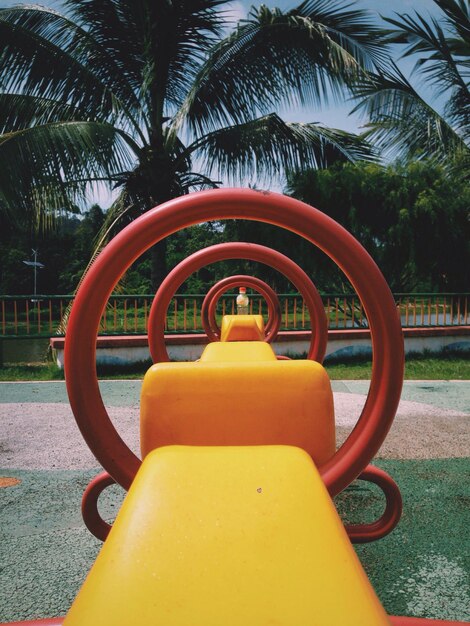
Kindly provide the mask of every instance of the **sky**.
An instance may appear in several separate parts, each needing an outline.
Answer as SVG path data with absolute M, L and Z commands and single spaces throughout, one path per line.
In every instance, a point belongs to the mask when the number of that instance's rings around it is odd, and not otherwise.
M 285 120 L 297 122 L 318 122 L 326 126 L 340 129 L 355 133 L 360 132 L 363 121 L 358 115 L 349 115 L 353 107 L 352 103 L 346 101 L 342 103 L 332 103 L 320 110 L 310 108 L 291 110 L 281 110 L 280 113 Z M 377 17 L 377 22 L 381 22 L 380 16 L 389 17 L 396 17 L 396 14 L 418 12 L 424 15 L 431 13 L 436 15 L 436 7 L 433 0 L 359 0 L 352 3 L 354 8 L 366 9 Z M 231 3 L 233 14 L 240 19 L 244 18 L 254 2 L 237 0 Z M 284 11 L 299 4 L 296 0 L 265 0 L 261 3 L 270 8 L 278 7 Z M 400 53 L 397 47 L 397 56 L 394 60 L 399 64 L 400 68 L 408 77 L 411 73 L 415 62 L 409 59 L 400 62 L 399 57 Z M 344 2 L 345 5 L 350 4 L 349 0 Z
M 330 103 L 321 109 L 315 108 L 282 109 L 278 111 L 285 121 L 300 122 L 317 122 L 329 127 L 340 129 L 355 133 L 360 132 L 363 121 L 358 115 L 351 115 L 350 112 L 353 106 L 351 102 L 345 101 L 338 103 Z M 394 17 L 398 14 L 419 12 L 424 15 L 431 14 L 436 14 L 437 10 L 433 0 L 344 0 L 345 5 L 352 4 L 354 8 L 362 8 L 368 10 L 377 17 L 377 22 L 381 21 L 380 16 Z M 277 7 L 283 10 L 292 8 L 300 4 L 300 0 L 267 0 L 256 2 L 244 0 L 234 0 L 229 3 L 233 21 L 244 18 L 252 5 L 264 4 L 270 8 Z M 105 209 L 111 204 L 113 197 L 105 188 L 96 190 L 94 197 L 90 199 L 90 203 L 97 202 Z M 410 76 L 415 61 L 408 59 L 400 61 L 398 48 L 395 60 L 399 64 L 400 68 L 406 76 Z M 60 10 L 61 0 L 36 0 L 36 4 L 40 4 Z M 19 4 L 19 0 L 0 0 L 0 8 Z

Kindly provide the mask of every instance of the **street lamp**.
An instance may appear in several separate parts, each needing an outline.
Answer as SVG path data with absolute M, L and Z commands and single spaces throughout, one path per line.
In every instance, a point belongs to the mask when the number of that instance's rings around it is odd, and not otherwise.
M 23 261 L 23 263 L 34 268 L 34 300 L 31 300 L 35 302 L 37 301 L 36 297 L 37 289 L 37 268 L 41 269 L 45 267 L 42 263 L 37 261 L 38 251 L 37 249 L 32 249 L 33 254 L 34 258 L 34 261 Z

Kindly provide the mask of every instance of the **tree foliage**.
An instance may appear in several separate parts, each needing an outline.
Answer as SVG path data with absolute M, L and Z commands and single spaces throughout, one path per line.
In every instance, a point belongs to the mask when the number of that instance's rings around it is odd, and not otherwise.
M 431 162 L 422 161 L 384 167 L 374 164 L 339 164 L 327 169 L 294 174 L 289 178 L 289 190 L 292 195 L 322 210 L 347 228 L 366 248 L 377 262 L 394 291 L 470 291 L 468 268 L 470 264 L 470 224 L 468 217 L 470 188 L 458 175 L 450 174 L 443 167 Z M 39 259 L 46 267 L 39 271 L 38 291 L 52 293 L 72 293 L 90 256 L 105 217 L 99 206 L 90 207 L 82 220 L 71 214 L 58 220 L 58 228 L 44 233 L 17 233 L 6 227 L 0 230 L 0 294 L 32 293 L 32 272 L 22 261 L 31 258 L 31 248 L 39 248 Z M 228 220 L 193 226 L 168 238 L 166 263 L 170 269 L 191 253 L 212 244 L 235 240 L 261 243 L 286 254 L 304 269 L 323 293 L 349 292 L 351 288 L 341 271 L 320 251 L 304 239 L 281 228 L 249 220 Z M 255 275 L 266 281 L 279 293 L 295 291 L 294 287 L 279 273 L 268 266 L 248 261 L 236 260 L 213 264 L 200 270 L 181 286 L 178 292 L 203 293 L 218 280 L 226 276 L 240 273 Z M 150 253 L 145 253 L 127 272 L 120 287 L 123 293 L 152 293 Z
M 442 164 L 451 165 L 469 177 L 470 163 L 470 0 L 433 0 L 440 12 L 440 17 L 423 16 L 417 12 L 385 19 L 392 27 L 386 33 L 388 41 L 402 47 L 404 57 L 415 59 L 414 74 L 432 95 L 432 101 L 423 95 L 423 89 L 410 82 L 392 61 L 388 67 L 371 73 L 358 83 L 356 93 L 361 100 L 355 110 L 363 113 L 367 121 L 365 136 L 390 154 L 411 159 L 432 157 Z
M 37 222 L 52 209 L 56 210 L 83 200 L 90 185 L 102 181 L 121 192 L 106 218 L 105 228 L 122 223 L 164 201 L 197 189 L 215 187 L 222 176 L 237 182 L 251 174 L 258 183 L 263 176 L 269 179 L 288 169 L 328 164 L 333 159 L 355 160 L 369 157 L 369 147 L 356 137 L 312 123 L 287 123 L 273 112 L 281 106 L 324 103 L 349 91 L 362 72 L 373 69 L 383 56 L 380 33 L 363 11 L 325 0 L 306 0 L 290 11 L 254 7 L 247 18 L 227 32 L 226 0 L 65 0 L 64 14 L 39 6 L 19 6 L 0 10 L 0 84 L 0 207 L 11 218 L 16 211 L 31 215 Z
M 324 170 L 292 175 L 288 188 L 294 196 L 322 210 L 347 228 L 366 248 L 376 261 L 394 291 L 468 291 L 470 287 L 468 268 L 470 264 L 470 223 L 468 217 L 470 202 L 470 187 L 457 175 L 449 175 L 443 167 L 434 163 L 424 161 L 382 167 L 375 164 L 341 165 Z
M 2 260 L 0 267 L 0 294 L 33 294 L 33 279 L 32 268 L 24 265 L 23 261 L 32 259 L 32 249 L 38 249 L 38 259 L 44 266 L 37 274 L 37 292 L 45 294 L 67 294 L 72 293 L 86 266 L 93 249 L 95 238 L 105 219 L 104 213 L 98 205 L 93 205 L 80 219 L 72 212 L 55 218 L 55 228 L 39 231 L 13 228 L 9 222 L 4 222 L 4 228 L 0 228 L 0 256 Z

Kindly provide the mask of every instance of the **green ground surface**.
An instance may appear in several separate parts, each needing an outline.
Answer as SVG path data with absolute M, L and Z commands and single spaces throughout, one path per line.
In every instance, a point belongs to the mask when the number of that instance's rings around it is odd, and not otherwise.
M 470 379 L 470 358 L 443 355 L 438 357 L 423 356 L 411 357 L 407 357 L 405 363 L 405 379 L 410 380 L 466 380 Z M 370 379 L 372 364 L 369 360 L 368 362 L 350 363 L 327 364 L 326 369 L 329 375 L 332 380 L 340 380 L 344 379 L 355 380 L 363 380 Z
M 398 526 L 390 535 L 379 541 L 355 547 L 367 573 L 387 611 L 391 614 L 470 621 L 470 459 L 448 459 L 443 460 L 381 460 L 374 463 L 388 472 L 399 485 L 403 498 L 403 516 Z M 382 512 L 382 496 L 368 486 L 360 482 L 351 485 L 347 493 L 339 495 L 337 504 L 345 519 L 354 522 L 371 521 Z
M 445 355 L 435 357 L 425 356 L 407 357 L 405 367 L 405 378 L 409 380 L 470 380 L 470 358 L 465 356 Z M 43 380 L 63 380 L 65 372 L 57 367 L 55 363 L 48 362 L 44 363 L 6 365 L 0 368 L 0 381 Z M 362 362 L 348 362 L 327 364 L 326 368 L 331 380 L 365 380 L 370 379 L 372 365 L 370 360 Z M 137 379 L 142 378 L 150 362 L 142 367 L 108 368 L 98 368 L 98 372 L 101 378 L 118 379 Z
M 404 503 L 404 512 L 400 524 L 391 535 L 375 543 L 357 546 L 357 552 L 382 602 L 389 613 L 461 620 L 470 620 L 470 555 L 468 533 L 470 526 L 470 463 L 468 459 L 451 459 L 447 460 L 408 461 L 383 460 L 376 463 L 391 474 L 401 487 Z M 15 487 L 0 490 L 0 499 L 2 512 L 0 589 L 3 600 L 0 606 L 0 619 L 6 621 L 64 614 L 67 610 L 99 550 L 101 544 L 84 529 L 78 505 L 83 490 L 95 471 L 36 471 L 4 470 L 1 474 L 21 479 L 21 483 Z M 366 522 L 381 514 L 382 496 L 365 483 L 356 483 L 336 500 L 343 518 L 351 522 Z M 110 520 L 114 517 L 122 498 L 120 489 L 116 487 L 113 492 L 104 496 L 101 508 L 102 514 Z M 37 503 L 35 507 L 29 506 L 32 501 Z
M 389 472 L 399 485 L 403 495 L 404 509 L 402 520 L 391 535 L 375 543 L 357 546 L 357 553 L 388 613 L 470 621 L 470 458 L 446 458 L 421 460 L 380 460 L 374 463 Z M 0 469 L 0 477 L 12 477 L 21 481 L 17 485 L 0 489 L 0 622 L 61 615 L 67 611 L 97 554 L 101 544 L 85 529 L 80 512 L 81 496 L 90 479 L 99 469 L 72 470 L 58 469 L 26 470 L 12 465 L 13 469 Z M 25 414 L 26 406 L 53 405 L 68 407 L 64 381 L 50 382 L 0 383 L 0 401 L 10 422 Z M 405 381 L 402 398 L 437 408 L 470 413 L 470 383 L 441 381 Z M 369 522 L 380 516 L 384 500 L 375 487 L 358 481 L 336 499 L 341 515 L 350 523 Z M 141 380 L 121 381 L 99 381 L 106 407 L 137 407 L 141 384 Z M 113 487 L 100 498 L 100 510 L 105 518 L 113 519 L 124 495 L 119 487 Z M 338 380 L 332 383 L 333 391 L 351 395 L 368 393 L 369 380 Z M 9 453 L 0 444 L 0 453 Z
M 470 414 L 470 395 L 468 382 L 436 381 L 424 381 L 405 381 L 402 390 L 401 399 L 417 402 L 421 402 L 444 409 L 452 408 Z M 68 404 L 68 399 L 65 382 L 57 381 L 46 383 L 39 381 L 27 381 L 22 383 L 4 382 L 0 383 L 0 402 L 4 404 L 19 403 L 59 403 Z M 142 380 L 99 380 L 99 387 L 106 406 L 117 407 L 136 406 L 139 402 Z M 332 385 L 333 391 L 356 394 L 368 394 L 369 380 L 333 380 Z

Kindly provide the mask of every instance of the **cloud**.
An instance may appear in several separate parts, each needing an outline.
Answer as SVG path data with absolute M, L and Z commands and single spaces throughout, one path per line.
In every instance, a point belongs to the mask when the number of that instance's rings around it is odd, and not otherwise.
M 228 3 L 224 10 L 227 14 L 227 21 L 231 23 L 237 23 L 241 19 L 245 18 L 247 14 L 246 6 L 240 1 L 233 1 Z

